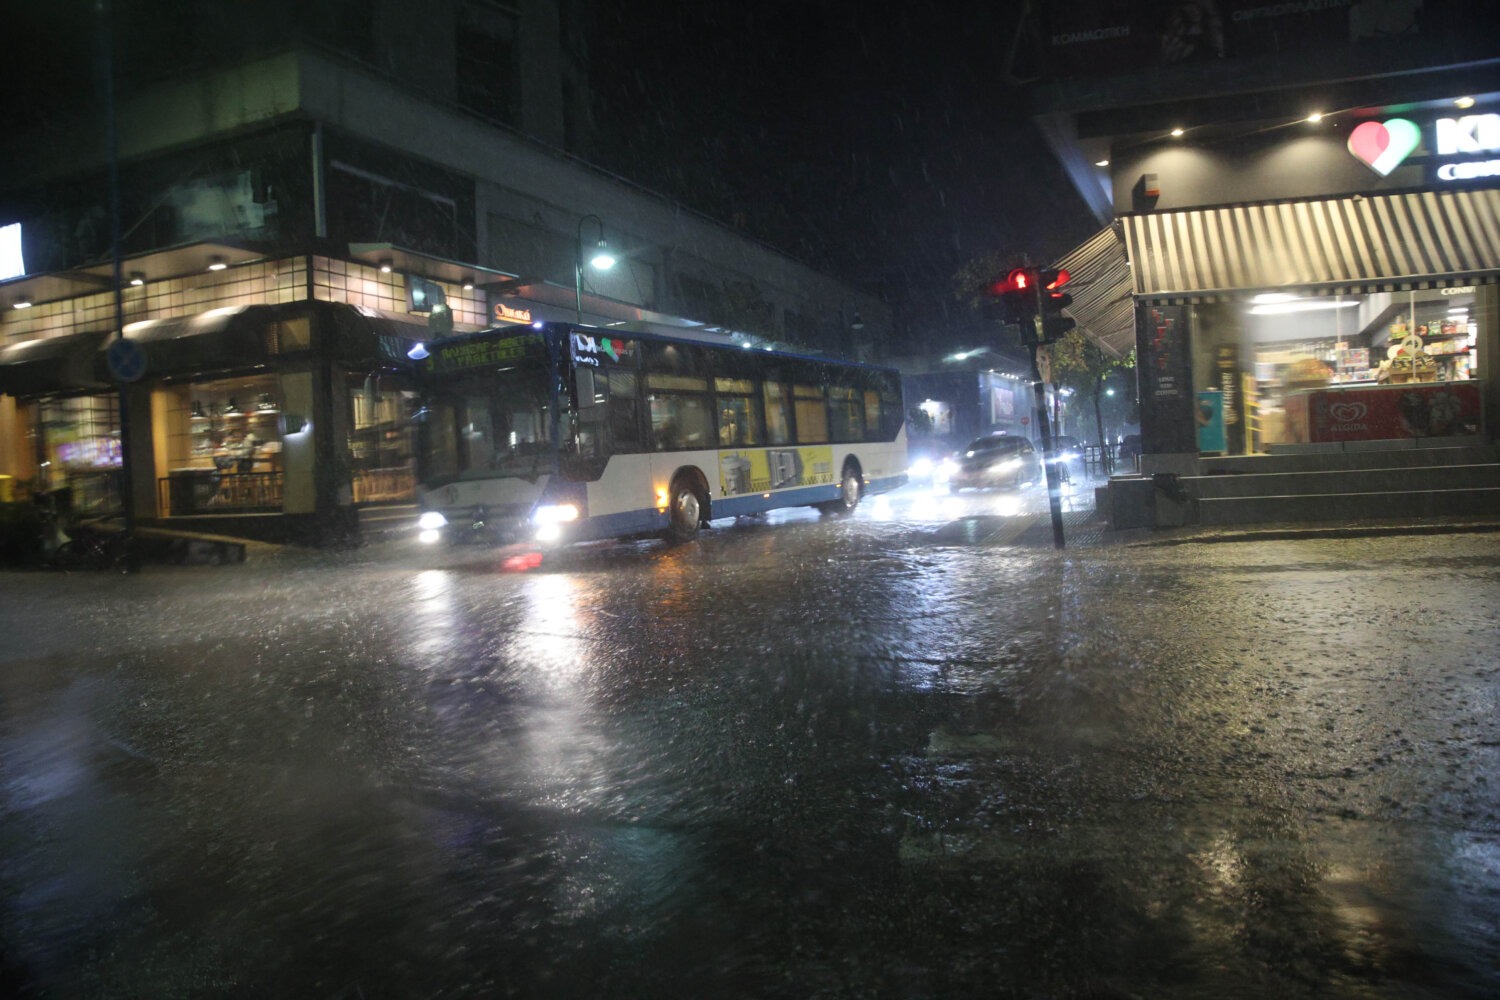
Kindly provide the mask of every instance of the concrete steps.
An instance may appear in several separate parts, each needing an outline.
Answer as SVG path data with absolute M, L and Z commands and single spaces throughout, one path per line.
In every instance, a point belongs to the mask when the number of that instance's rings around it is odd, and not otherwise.
M 1121 496 L 1111 497 L 1112 527 L 1263 524 L 1389 518 L 1500 516 L 1500 448 L 1483 445 L 1447 446 L 1405 446 L 1381 450 L 1326 447 L 1262 456 L 1241 456 L 1200 460 L 1201 475 L 1142 477 L 1111 482 L 1111 493 L 1119 483 Z

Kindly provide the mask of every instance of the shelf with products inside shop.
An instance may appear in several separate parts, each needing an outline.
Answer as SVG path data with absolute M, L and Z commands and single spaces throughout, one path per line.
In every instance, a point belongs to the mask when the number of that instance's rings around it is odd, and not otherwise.
M 1426 346 L 1419 335 L 1408 334 L 1398 343 L 1392 343 L 1376 371 L 1376 382 L 1383 384 L 1400 384 L 1410 382 L 1462 381 L 1471 379 L 1470 363 L 1474 356 L 1473 348 L 1465 341 L 1448 341 Z

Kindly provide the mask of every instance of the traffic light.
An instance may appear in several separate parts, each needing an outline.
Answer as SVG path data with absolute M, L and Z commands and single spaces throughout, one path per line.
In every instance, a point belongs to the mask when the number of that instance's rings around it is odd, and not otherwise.
M 1058 341 L 1069 331 L 1076 327 L 1075 319 L 1062 315 L 1062 310 L 1072 303 L 1071 295 L 1060 290 L 1070 279 L 1068 271 L 1061 269 L 1041 269 L 1035 273 L 1035 281 L 1039 287 L 1039 312 L 1041 319 L 1040 343 L 1049 344 Z
M 1036 281 L 1035 268 L 1016 268 L 993 282 L 987 291 L 995 303 L 998 321 L 1004 325 L 1016 325 L 1022 327 L 1023 339 L 1034 325 L 1034 318 L 1037 314 Z

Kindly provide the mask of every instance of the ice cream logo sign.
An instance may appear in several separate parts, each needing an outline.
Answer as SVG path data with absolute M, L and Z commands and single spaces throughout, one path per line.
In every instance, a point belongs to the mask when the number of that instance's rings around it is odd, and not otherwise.
M 1434 170 L 1435 179 L 1446 182 L 1500 176 L 1500 132 L 1500 114 L 1491 113 L 1450 118 L 1437 118 L 1433 125 L 1433 149 L 1435 157 L 1444 160 Z M 1392 118 L 1384 121 L 1365 121 L 1353 129 L 1347 142 L 1348 151 L 1382 177 L 1388 176 L 1422 146 L 1422 130 L 1416 123 L 1404 118 Z
M 1332 403 L 1328 409 L 1328 415 L 1335 426 L 1330 429 L 1342 431 L 1366 429 L 1364 421 L 1367 414 L 1367 405 L 1360 402 L 1345 402 L 1341 401 Z

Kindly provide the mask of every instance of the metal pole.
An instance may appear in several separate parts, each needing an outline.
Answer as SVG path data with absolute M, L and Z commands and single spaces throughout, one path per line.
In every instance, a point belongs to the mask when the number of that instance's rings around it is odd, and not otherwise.
M 576 323 L 582 326 L 581 288 L 582 284 L 582 240 L 581 233 L 584 221 L 589 216 L 585 216 L 578 221 L 575 245 L 575 285 Z
M 108 174 L 108 189 L 115 316 L 114 331 L 116 338 L 124 338 L 123 269 L 121 246 L 120 197 L 117 124 L 112 61 L 112 26 L 108 0 L 98 0 L 102 79 L 104 95 Z M 140 555 L 134 542 L 135 510 L 130 384 L 121 380 L 118 390 L 121 450 L 120 499 L 126 546 L 125 570 L 135 574 L 141 569 Z
M 1046 399 L 1046 387 L 1041 375 L 1038 363 L 1038 344 L 1034 342 L 1030 345 L 1032 385 L 1039 429 L 1042 438 L 1044 470 L 1048 489 L 1049 503 L 1055 548 L 1061 549 L 1065 546 L 1060 494 L 1060 484 L 1055 462 L 1047 460 L 1048 454 L 1053 451 Z M 1038 328 L 1040 335 L 1041 318 L 1039 314 L 1032 321 Z
M 575 286 L 576 320 L 580 326 L 583 321 L 581 299 L 582 278 L 583 272 L 582 249 L 582 232 L 585 222 L 592 220 L 597 224 L 599 231 L 599 242 L 603 244 L 603 225 L 602 220 L 599 216 L 592 214 L 586 214 L 579 219 L 577 227 L 575 245 Z

